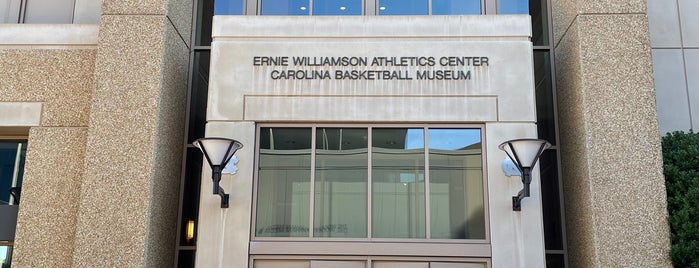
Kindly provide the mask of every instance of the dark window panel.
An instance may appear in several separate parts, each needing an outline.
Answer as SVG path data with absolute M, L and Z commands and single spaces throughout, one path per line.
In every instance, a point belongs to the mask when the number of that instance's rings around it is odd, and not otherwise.
M 206 114 L 208 95 L 208 79 L 209 73 L 210 51 L 200 51 L 195 53 L 193 72 L 190 105 L 190 111 L 188 137 L 188 143 L 192 143 L 196 139 L 204 137 L 206 120 Z
M 27 145 L 26 141 L 0 141 L 0 205 L 18 205 L 18 200 L 16 199 L 21 197 L 21 188 L 23 177 L 23 172 L 26 155 L 26 151 Z
M 533 45 L 538 46 L 544 46 L 549 45 L 549 36 L 548 13 L 547 0 L 529 0 L 529 13 L 531 17 L 532 21 L 532 34 L 533 32 L 532 41 Z
M 538 132 L 539 138 L 544 139 L 555 145 L 557 144 L 555 133 L 554 103 L 551 76 L 551 70 L 549 57 L 550 53 L 549 51 L 534 51 L 535 92 L 536 96 L 537 122 Z
M 565 259 L 563 254 L 546 254 L 546 268 L 565 268 Z
M 196 251 L 192 250 L 180 250 L 178 256 L 178 262 L 177 267 L 180 268 L 191 268 L 195 267 L 195 255 Z
M 196 16 L 197 24 L 196 22 L 195 41 L 195 46 L 211 46 L 212 37 L 212 20 L 214 12 L 214 0 L 199 0 L 198 5 L 198 9 L 196 12 L 197 18 Z
M 196 233 L 198 221 L 198 212 L 200 192 L 201 175 L 203 160 L 203 156 L 198 148 L 187 148 L 187 159 L 185 173 L 182 206 L 182 212 L 180 236 L 180 246 L 192 246 L 196 245 Z
M 562 231 L 563 227 L 563 223 L 561 219 L 561 207 L 559 191 L 559 186 L 557 165 L 556 150 L 547 150 L 542 155 L 540 161 L 542 200 L 545 246 L 546 250 L 563 250 L 563 236 Z

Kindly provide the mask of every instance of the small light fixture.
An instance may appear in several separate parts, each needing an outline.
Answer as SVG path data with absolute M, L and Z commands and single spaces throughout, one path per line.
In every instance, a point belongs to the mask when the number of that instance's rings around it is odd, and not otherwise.
M 194 237 L 195 224 L 194 220 L 189 220 L 187 221 L 186 230 L 186 241 L 189 245 Z
M 229 194 L 226 194 L 224 190 L 219 185 L 223 169 L 233 156 L 237 150 L 243 147 L 242 143 L 232 139 L 213 137 L 201 138 L 194 141 L 193 145 L 200 149 L 203 153 L 212 170 L 213 190 L 213 194 L 221 196 L 221 208 L 229 208 Z
M 515 211 L 521 211 L 521 200 L 526 197 L 530 197 L 531 171 L 544 150 L 550 148 L 551 144 L 545 140 L 539 139 L 517 139 L 504 142 L 499 145 L 499 149 L 505 151 L 508 156 L 515 164 L 521 173 L 523 188 L 517 195 L 512 197 L 513 209 Z

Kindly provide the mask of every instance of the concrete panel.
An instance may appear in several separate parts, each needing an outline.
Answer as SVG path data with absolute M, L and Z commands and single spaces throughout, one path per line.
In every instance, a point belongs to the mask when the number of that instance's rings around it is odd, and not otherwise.
M 651 42 L 652 48 L 661 47 L 680 47 L 682 43 L 680 35 L 680 28 L 677 1 L 659 0 L 648 0 L 647 15 L 648 16 Z
M 687 131 L 692 128 L 692 123 L 690 120 L 690 106 L 686 83 L 684 63 L 683 57 L 681 49 L 653 49 L 652 53 L 653 57 L 653 69 L 655 81 L 656 92 L 656 101 L 660 135 L 664 135 L 669 132 L 680 130 Z
M 408 262 L 386 261 L 375 261 L 377 262 L 373 262 L 373 268 L 392 268 L 396 267 L 407 268 L 429 268 L 429 263 L 427 262 Z
M 102 16 L 100 27 L 100 42 L 95 70 L 96 89 L 93 94 L 86 154 L 86 174 L 82 186 L 79 217 L 76 228 L 75 249 L 73 267 L 163 267 L 172 265 L 176 235 L 177 203 L 183 140 L 186 82 L 187 48 L 173 29 L 165 16 Z
M 310 261 L 304 260 L 256 260 L 253 267 L 258 268 L 310 268 Z
M 0 50 L 0 101 L 13 102 L 42 102 L 41 113 L 41 126 L 87 126 L 91 96 L 94 84 L 93 74 L 96 49 L 33 49 L 31 50 Z M 16 112 L 5 115 L 15 117 Z M 24 64 L 15 64 L 20 61 Z M 18 117 L 14 120 L 22 119 Z
M 283 242 L 279 243 L 267 241 L 251 241 L 249 254 L 254 255 L 316 255 L 320 253 L 327 255 L 384 256 L 431 256 L 454 257 L 472 257 L 487 258 L 491 257 L 491 247 L 487 244 L 465 244 L 433 243 L 424 242 L 416 244 L 412 243 L 388 242 L 375 243 L 369 242 L 354 242 L 350 245 L 342 244 L 335 244 L 308 242 Z
M 628 0 L 624 1 L 612 0 L 575 0 L 579 8 L 579 14 L 612 14 L 627 13 L 631 14 L 646 13 L 646 0 Z
M 312 260 L 311 263 L 311 268 L 365 268 L 366 266 L 366 261 L 316 261 Z
M 311 121 L 315 122 L 322 121 L 336 122 L 343 121 L 364 121 L 373 122 L 377 121 L 400 122 L 452 122 L 457 121 L 480 122 L 492 122 L 498 119 L 497 98 L 493 97 L 356 97 L 274 97 L 250 96 L 245 98 L 245 120 L 254 121 Z
M 73 244 L 78 213 L 81 185 L 83 174 L 87 128 L 31 128 L 28 142 L 28 146 L 22 189 L 22 194 L 15 238 L 15 248 L 13 254 L 12 267 L 72 267 Z
M 430 264 L 430 268 L 486 268 L 486 264 L 474 263 L 461 263 L 449 262 L 451 263 L 445 262 L 431 262 Z
M 135 0 L 102 0 L 102 14 L 107 15 L 165 15 L 166 10 L 167 0 L 153 0 L 149 1 Z
M 208 166 L 203 167 L 199 213 L 199 224 L 196 257 L 196 267 L 247 267 L 248 261 L 249 244 L 251 229 L 253 175 L 255 156 L 255 124 L 251 122 L 213 122 L 206 125 L 206 137 L 226 137 L 240 141 L 244 147 L 237 151 L 236 155 L 239 160 L 237 173 L 233 175 L 223 175 L 220 186 L 230 194 L 230 208 L 220 208 L 220 197 L 211 193 L 212 185 L 211 170 Z
M 447 23 L 440 17 L 415 19 L 401 24 L 413 25 L 422 31 L 414 37 L 378 37 L 385 32 L 396 32 L 392 24 L 380 26 L 385 20 L 381 17 L 341 18 L 335 23 L 348 22 L 346 28 L 334 27 L 348 36 L 329 39 L 316 36 L 338 35 L 335 31 L 321 27 L 311 28 L 304 25 L 314 21 L 301 20 L 302 31 L 286 24 L 290 19 L 283 17 L 267 18 L 264 25 L 268 30 L 261 30 L 257 17 L 226 17 L 216 21 L 220 33 L 232 35 L 215 37 L 212 47 L 212 62 L 207 119 L 211 121 L 232 120 L 242 120 L 245 112 L 257 108 L 244 105 L 244 96 L 344 96 L 365 97 L 408 96 L 412 97 L 447 96 L 457 97 L 480 96 L 498 96 L 498 119 L 505 121 L 536 121 L 534 108 L 520 103 L 534 103 L 531 43 L 519 38 L 525 34 L 530 34 L 530 29 L 514 32 L 503 27 L 514 21 L 529 25 L 529 18 L 520 16 L 505 16 L 486 36 L 464 36 L 473 25 L 457 20 L 445 25 L 435 23 Z M 366 62 L 349 66 L 319 65 L 296 62 L 297 59 L 316 60 L 321 57 L 356 57 Z M 431 58 L 435 61 L 431 65 L 409 64 L 373 64 L 377 58 L 399 59 L 406 56 Z M 489 63 L 470 66 L 452 66 L 441 60 L 454 55 L 487 58 Z M 273 35 L 285 33 L 289 31 L 314 38 L 280 39 L 241 37 L 267 31 Z M 457 79 L 437 79 L 421 78 L 420 74 L 439 71 L 463 72 L 464 76 Z M 365 76 L 356 78 L 349 78 L 342 75 L 348 72 L 381 72 L 387 71 L 400 76 L 388 79 Z M 302 73 L 325 72 L 326 76 L 281 78 L 277 74 L 289 72 Z M 287 63 L 268 64 L 255 61 L 256 57 L 276 57 L 286 59 Z M 469 17 L 468 22 L 478 25 L 489 22 L 498 21 L 497 17 L 485 16 L 479 21 L 479 16 Z M 427 42 L 422 37 L 445 34 L 438 40 Z M 270 113 L 280 110 L 266 106 Z M 395 118 L 411 118 L 402 113 Z M 425 26 L 417 23 L 430 21 Z M 229 22 L 230 26 L 219 26 Z M 503 37 L 510 34 L 515 37 Z
M 14 46 L 23 45 L 62 45 L 66 46 L 73 45 L 96 45 L 98 40 L 98 25 L 64 24 L 0 24 L 0 47 L 10 45 Z
M 566 143 L 560 146 L 562 159 L 561 164 L 564 177 L 569 176 L 577 176 L 574 178 L 565 180 L 563 184 L 564 188 L 566 224 L 569 262 L 577 267 L 593 267 L 595 257 L 594 242 L 595 235 L 592 228 L 585 228 L 592 225 L 593 217 L 591 213 L 590 186 L 588 180 L 582 179 L 587 177 L 589 168 L 587 162 L 585 119 L 582 108 L 583 100 L 581 69 L 580 40 L 578 30 L 578 23 L 574 22 L 569 33 L 565 35 L 556 49 L 557 99 L 558 103 L 559 119 L 560 143 Z
M 512 196 L 516 196 L 523 187 L 520 177 L 507 177 L 502 170 L 500 163 L 507 157 L 505 153 L 498 149 L 498 145 L 507 140 L 522 138 L 536 138 L 536 125 L 532 123 L 487 123 L 485 130 L 486 136 L 484 148 L 486 155 L 486 167 L 490 221 L 490 227 L 492 254 L 492 267 L 545 267 L 543 226 L 541 204 L 540 182 L 538 169 L 535 167 L 532 177 L 530 197 L 523 199 L 521 211 L 512 211 Z
M 189 46 L 190 38 L 192 31 L 192 13 L 193 5 L 194 1 L 188 0 L 167 0 L 167 16 L 177 31 L 183 39 L 185 43 Z
M 608 15 L 580 16 L 573 25 L 557 50 L 557 61 L 563 66 L 557 66 L 559 107 L 567 107 L 560 110 L 561 140 L 564 186 L 568 224 L 568 241 L 571 266 L 576 267 L 616 267 L 621 266 L 670 267 L 668 255 L 669 243 L 664 184 L 651 69 L 650 48 L 644 14 Z
M 573 22 L 578 14 L 578 10 L 577 1 L 551 1 L 551 8 L 553 23 L 553 31 L 554 39 L 552 45 L 557 46 L 562 37 L 565 35 L 570 26 Z
M 680 13 L 680 19 L 682 30 L 682 34 L 683 46 L 688 47 L 692 47 L 696 48 L 699 47 L 699 16 L 696 15 L 696 11 L 699 10 L 699 1 L 693 0 L 678 0 L 678 2 Z
M 684 49 L 684 58 L 686 66 L 687 80 L 688 95 L 689 95 L 692 124 L 692 129 L 695 129 L 699 127 L 699 74 L 699 52 L 699 48 L 697 49 Z
M 347 38 L 356 37 L 487 37 L 514 40 L 518 37 L 527 38 L 531 36 L 531 21 L 528 15 L 479 15 L 475 16 L 345 16 L 338 17 L 326 16 L 217 16 L 213 18 L 212 35 L 215 39 L 221 37 L 341 37 Z
M 78 24 L 98 24 L 100 20 L 101 12 L 101 0 L 75 0 L 74 16 L 73 23 Z
M 0 126 L 39 126 L 41 121 L 42 103 L 36 102 L 0 102 Z

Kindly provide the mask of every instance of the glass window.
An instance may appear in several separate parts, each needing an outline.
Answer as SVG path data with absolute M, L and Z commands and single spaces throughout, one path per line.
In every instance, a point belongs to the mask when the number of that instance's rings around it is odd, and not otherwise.
M 0 244 L 0 267 L 10 267 L 12 252 L 13 247 L 9 245 L 4 245 Z
M 310 5 L 309 0 L 261 0 L 261 15 L 310 15 Z
M 428 134 L 429 140 L 430 204 L 430 211 L 431 237 L 446 239 L 485 239 L 485 233 L 482 159 L 482 150 L 480 130 L 476 129 L 430 129 Z
M 529 14 L 529 0 L 498 0 L 498 14 Z
M 326 127 L 321 125 L 307 128 L 290 127 L 260 127 L 259 142 L 256 208 L 256 237 L 298 237 L 371 238 L 486 239 L 484 189 L 482 165 L 481 130 L 477 128 L 369 127 Z
M 18 23 L 19 21 L 20 10 L 21 4 L 21 0 L 7 0 L 0 2 L 0 23 Z
M 240 15 L 244 14 L 243 6 L 244 0 L 215 0 L 214 3 L 214 15 Z
M 315 200 L 314 217 L 314 237 L 367 237 L 367 189 L 368 175 L 367 171 L 368 153 L 368 138 L 367 129 L 337 128 L 316 128 Z
M 313 15 L 362 15 L 362 0 L 317 0 L 313 2 Z
M 26 155 L 26 142 L 0 141 L 0 205 L 16 205 L 20 203 L 21 188 L 23 175 L 24 163 Z
M 547 4 L 547 0 L 530 1 L 529 12 L 532 22 L 532 43 L 536 46 L 544 46 L 549 44 L 548 11 Z
M 387 128 L 372 130 L 372 212 L 373 220 L 372 225 L 373 237 L 382 238 L 425 238 L 425 210 L 424 137 L 423 129 Z
M 257 216 L 256 235 L 270 237 L 304 237 L 309 235 L 311 156 L 311 128 L 260 128 L 260 140 L 257 202 Z
M 51 24 L 69 24 L 73 22 L 73 16 L 74 12 L 75 0 L 33 0 L 31 1 L 26 1 L 26 4 L 24 18 L 24 23 Z
M 477 14 L 481 14 L 481 0 L 432 0 L 432 15 L 460 15 Z
M 428 0 L 378 0 L 378 15 L 428 15 Z

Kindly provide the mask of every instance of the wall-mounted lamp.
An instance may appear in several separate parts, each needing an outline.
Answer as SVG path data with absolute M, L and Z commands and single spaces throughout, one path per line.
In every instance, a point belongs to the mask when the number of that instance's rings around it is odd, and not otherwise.
M 219 184 L 221 179 L 222 170 L 231 159 L 237 150 L 243 147 L 242 143 L 232 139 L 213 137 L 208 138 L 201 138 L 194 141 L 193 145 L 200 149 L 203 153 L 212 170 L 213 190 L 213 194 L 221 195 L 221 208 L 229 208 L 229 194 L 226 194 Z
M 512 197 L 513 209 L 515 211 L 521 211 L 521 200 L 525 197 L 529 197 L 530 195 L 531 171 L 544 150 L 550 148 L 551 144 L 545 140 L 539 139 L 516 139 L 504 142 L 499 145 L 499 149 L 505 151 L 508 156 L 515 164 L 521 173 L 523 188 L 517 195 Z
M 186 241 L 187 245 L 190 245 L 194 237 L 195 225 L 195 221 L 193 220 L 188 220 L 186 226 Z

